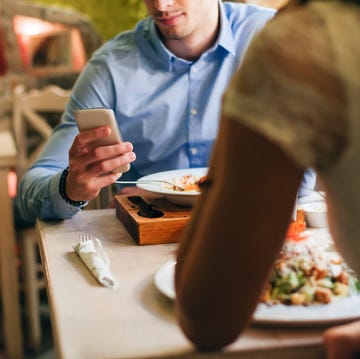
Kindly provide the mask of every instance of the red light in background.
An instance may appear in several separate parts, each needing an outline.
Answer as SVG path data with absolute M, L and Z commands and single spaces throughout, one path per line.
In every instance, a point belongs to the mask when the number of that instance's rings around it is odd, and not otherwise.
M 8 188 L 9 196 L 14 199 L 17 193 L 17 176 L 15 171 L 9 171 L 8 176 Z
M 39 19 L 23 16 L 16 15 L 13 19 L 14 29 L 16 35 L 29 36 L 36 35 L 55 30 L 59 30 L 63 29 L 63 26 L 57 24 L 53 24 Z
M 56 23 L 53 23 L 39 19 L 25 16 L 16 15 L 13 19 L 14 29 L 17 39 L 21 55 L 23 65 L 26 69 L 30 69 L 34 66 L 33 59 L 36 52 L 46 40 L 51 38 L 56 39 L 57 35 L 59 39 L 64 34 L 69 34 L 69 42 L 68 46 L 63 48 L 63 52 L 68 51 L 71 66 L 72 70 L 80 72 L 87 60 L 86 54 L 79 30 L 75 28 L 68 27 L 64 25 Z

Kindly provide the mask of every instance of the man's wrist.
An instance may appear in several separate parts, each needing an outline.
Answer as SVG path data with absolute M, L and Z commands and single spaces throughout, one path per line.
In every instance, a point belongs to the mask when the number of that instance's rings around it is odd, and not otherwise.
M 68 175 L 69 169 L 70 168 L 66 167 L 63 172 L 60 178 L 59 187 L 59 192 L 62 198 L 69 204 L 76 207 L 83 207 L 85 204 L 86 206 L 87 201 L 74 201 L 69 198 L 66 193 L 66 180 Z

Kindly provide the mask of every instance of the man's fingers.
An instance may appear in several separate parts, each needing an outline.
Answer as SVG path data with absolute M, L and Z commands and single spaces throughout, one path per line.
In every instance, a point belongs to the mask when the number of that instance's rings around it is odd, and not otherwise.
M 111 128 L 107 126 L 102 126 L 104 127 L 99 127 L 87 130 L 81 131 L 76 137 L 80 145 L 87 145 L 101 138 L 109 136 L 111 133 Z

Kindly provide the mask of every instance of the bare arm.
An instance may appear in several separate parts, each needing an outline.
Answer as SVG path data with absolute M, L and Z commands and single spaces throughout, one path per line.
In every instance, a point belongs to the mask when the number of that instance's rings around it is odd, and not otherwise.
M 291 216 L 298 188 L 303 175 L 278 148 L 233 120 L 224 118 L 222 122 L 208 176 L 209 186 L 205 188 L 186 233 L 182 239 L 178 254 L 176 272 L 177 311 L 179 322 L 185 334 L 200 349 L 219 349 L 235 340 L 247 324 L 256 305 L 264 284 L 282 245 Z

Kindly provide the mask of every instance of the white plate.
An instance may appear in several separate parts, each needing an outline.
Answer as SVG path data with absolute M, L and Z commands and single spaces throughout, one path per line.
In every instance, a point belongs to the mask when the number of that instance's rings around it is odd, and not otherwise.
M 355 319 L 360 318 L 360 296 L 356 296 L 337 300 L 329 304 L 324 304 L 305 306 L 288 306 L 280 304 L 269 306 L 263 303 L 259 304 L 254 314 L 254 322 L 262 324 L 275 324 L 288 326 L 313 325 L 332 325 L 347 322 Z
M 174 279 L 175 267 L 176 261 L 174 260 L 170 260 L 162 265 L 158 271 L 156 273 L 154 278 L 156 287 L 166 296 L 171 299 L 174 300 L 176 296 L 175 294 Z
M 201 193 L 196 191 L 177 191 L 165 188 L 161 183 L 155 183 L 151 184 L 137 184 L 138 188 L 162 195 L 170 201 L 176 204 L 183 206 L 192 206 L 196 198 Z M 186 169 L 182 169 L 169 171 L 160 172 L 145 176 L 138 179 L 139 181 L 144 180 L 167 180 L 171 181 L 175 178 L 180 177 L 187 175 L 193 175 L 199 177 L 201 177 L 207 174 L 208 168 L 190 168 Z
M 360 318 L 360 296 L 356 296 L 348 298 L 342 299 L 326 305 L 296 306 L 288 306 L 280 304 L 269 306 L 263 303 L 259 304 L 253 316 L 253 322 L 261 324 L 295 326 L 322 325 L 327 325 L 347 322 L 355 319 Z M 155 285 L 164 295 L 173 300 L 176 298 L 174 284 L 174 275 L 176 260 L 170 260 L 161 266 L 155 275 Z

